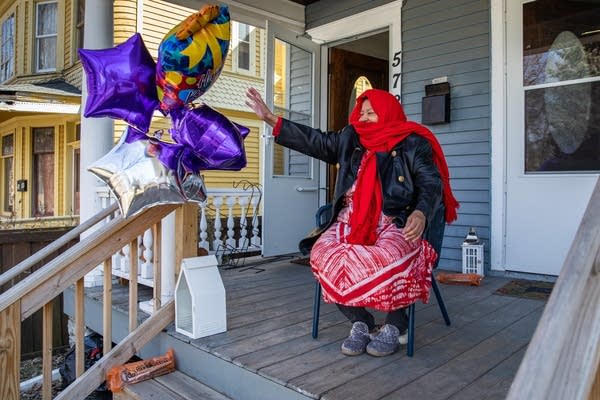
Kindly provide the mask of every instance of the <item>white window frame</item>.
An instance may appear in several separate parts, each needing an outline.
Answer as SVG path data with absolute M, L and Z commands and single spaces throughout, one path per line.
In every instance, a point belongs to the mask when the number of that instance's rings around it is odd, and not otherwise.
M 40 45 L 40 39 L 45 39 L 54 37 L 56 38 L 55 51 L 57 51 L 58 47 L 58 17 L 59 19 L 58 10 L 58 0 L 51 0 L 49 1 L 42 1 L 35 3 L 35 21 L 34 25 L 35 39 L 35 47 L 34 45 L 35 53 L 34 59 L 35 65 L 35 72 L 51 72 L 56 71 L 57 65 L 57 55 L 55 52 L 54 66 L 50 68 L 39 69 Z M 48 4 L 55 4 L 57 9 L 55 26 L 56 24 L 56 32 L 52 34 L 40 35 L 38 33 L 39 11 L 39 7 Z
M 0 210 L 0 214 L 9 214 L 15 212 L 15 198 L 13 198 L 13 210 L 6 210 L 7 206 L 5 199 L 7 195 L 8 190 L 10 193 L 11 188 L 9 188 L 9 182 L 5 182 L 3 179 L 6 173 L 4 169 L 5 159 L 10 158 L 12 159 L 12 173 L 13 197 L 15 193 L 14 189 L 15 181 L 15 140 L 16 140 L 14 132 L 8 132 L 5 134 L 0 135 L 0 176 L 2 180 L 0 188 L 0 203 L 1 205 Z M 3 138 L 12 135 L 13 139 L 13 151 L 11 155 L 6 156 L 2 154 L 2 147 Z
M 79 215 L 81 208 L 81 181 L 80 174 L 81 152 L 80 133 L 81 123 L 78 122 L 74 124 L 73 140 L 68 142 L 69 156 L 68 164 L 70 165 L 70 174 L 68 177 L 68 183 L 70 187 L 71 196 L 70 194 L 70 214 Z M 79 200 L 79 213 L 75 212 L 76 205 Z M 76 188 L 79 188 L 79 199 L 75 198 L 77 193 Z M 79 153 L 79 162 L 76 164 L 76 154 Z
M 43 184 L 43 180 L 40 179 L 40 175 L 36 176 L 32 174 L 31 179 L 31 217 L 36 218 L 43 218 L 57 216 L 57 209 L 58 205 L 57 200 L 57 192 L 58 188 L 57 181 L 57 174 L 58 156 L 57 141 L 58 139 L 56 126 L 50 125 L 45 126 L 31 126 L 31 142 L 32 144 L 30 152 L 32 169 L 32 173 L 35 174 L 38 166 L 36 163 L 36 155 L 53 154 L 54 169 L 52 178 L 53 182 L 53 188 L 52 193 L 43 193 L 44 198 L 49 195 L 52 199 L 52 214 L 48 213 L 47 215 L 44 209 L 42 214 L 38 215 L 39 208 L 37 203 L 39 202 L 39 186 Z M 40 152 L 36 152 L 34 144 L 36 130 L 48 129 L 52 131 L 53 144 L 52 151 Z
M 0 83 L 6 81 L 14 76 L 15 72 L 15 12 L 13 11 L 6 16 L 2 21 L 0 27 Z M 8 37 L 5 36 L 5 25 L 9 23 L 9 21 L 12 21 L 12 25 Z M 10 55 L 6 54 L 10 51 Z
M 231 37 L 232 55 L 232 71 L 240 74 L 251 75 L 256 75 L 256 38 L 258 31 L 256 27 L 248 24 L 244 24 L 236 21 L 232 21 L 232 33 Z M 249 69 L 241 68 L 239 65 L 239 60 L 238 47 L 240 42 L 239 35 L 239 28 L 240 24 L 246 25 L 250 28 L 249 53 Z

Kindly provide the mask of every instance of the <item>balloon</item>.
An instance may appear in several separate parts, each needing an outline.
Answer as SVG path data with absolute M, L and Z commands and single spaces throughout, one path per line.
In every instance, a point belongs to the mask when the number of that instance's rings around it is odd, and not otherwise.
M 173 143 L 167 143 L 154 138 L 150 138 L 148 148 L 152 149 L 152 153 L 156 157 L 170 170 L 174 172 L 177 185 L 182 195 L 186 200 L 198 202 L 204 202 L 207 197 L 207 191 L 202 177 L 200 171 L 187 168 L 182 161 L 183 154 L 187 152 L 184 145 Z
M 141 134 L 131 127 L 127 127 L 120 140 L 111 151 L 87 168 L 107 184 L 117 199 L 122 213 L 125 217 L 129 217 L 157 204 L 183 204 L 186 200 L 180 190 L 174 171 L 165 165 L 168 164 L 176 167 L 181 153 L 181 148 L 173 147 L 153 139 L 140 139 Z
M 164 37 L 159 46 L 156 73 L 156 81 L 161 110 L 165 115 L 174 109 L 182 107 L 196 99 L 208 90 L 218 77 L 223 67 L 228 51 L 230 39 L 230 18 L 227 6 L 206 5 L 198 12 L 193 14 L 170 30 Z
M 136 33 L 125 42 L 112 48 L 99 50 L 79 49 L 80 58 L 86 75 L 88 95 L 84 112 L 84 117 L 108 117 L 121 119 L 143 132 L 148 132 L 153 112 L 158 106 L 157 90 L 155 83 L 155 75 L 156 65 L 144 44 L 140 34 Z
M 247 162 L 242 135 L 239 128 L 243 129 L 246 136 L 249 132 L 248 128 L 235 124 L 222 114 L 206 105 L 202 105 L 196 108 L 175 110 L 171 115 L 173 124 L 170 133 L 174 141 L 185 146 L 182 156 L 182 164 L 191 171 L 208 170 L 239 170 L 245 167 Z
M 185 164 L 182 161 L 178 163 L 177 176 L 178 184 L 183 195 L 188 201 L 203 202 L 207 200 L 207 192 L 204 181 L 199 172 L 195 172 L 186 168 Z

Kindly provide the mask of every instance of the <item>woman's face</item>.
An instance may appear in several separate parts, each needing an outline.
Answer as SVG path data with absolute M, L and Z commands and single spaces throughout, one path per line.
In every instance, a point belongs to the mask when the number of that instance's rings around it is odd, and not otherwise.
M 365 99 L 362 104 L 359 121 L 362 122 L 367 122 L 374 123 L 378 122 L 378 116 L 373 109 L 369 100 Z

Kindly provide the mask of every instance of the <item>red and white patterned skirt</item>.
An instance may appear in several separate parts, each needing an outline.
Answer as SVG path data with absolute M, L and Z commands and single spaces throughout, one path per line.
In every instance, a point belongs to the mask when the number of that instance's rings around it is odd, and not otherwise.
M 405 239 L 401 229 L 397 228 L 389 218 L 382 215 L 378 229 L 378 239 L 374 245 L 359 245 L 347 243 L 345 239 L 349 232 L 348 219 L 351 206 L 343 209 L 335 223 L 317 240 L 312 249 L 310 259 L 312 271 L 321 284 L 324 301 L 358 307 L 367 307 L 386 312 L 405 307 L 417 301 L 428 302 L 431 285 L 432 266 L 437 257 L 436 252 L 426 240 L 412 242 Z

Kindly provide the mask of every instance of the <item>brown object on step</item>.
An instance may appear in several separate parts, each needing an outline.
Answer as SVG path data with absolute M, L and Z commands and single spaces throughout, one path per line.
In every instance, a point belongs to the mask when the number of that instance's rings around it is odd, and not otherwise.
M 113 392 L 120 392 L 126 385 L 139 382 L 157 377 L 175 371 L 175 362 L 173 349 L 169 349 L 164 355 L 155 357 L 145 360 L 128 363 L 118 366 L 113 367 L 108 371 L 106 380 L 108 388 Z
M 467 274 L 459 273 L 438 273 L 436 276 L 436 280 L 441 283 L 450 284 L 468 285 L 475 286 L 479 286 L 483 277 L 482 275 L 471 273 Z
M 197 254 L 197 256 L 207 256 L 209 254 L 207 250 L 201 247 L 198 247 Z

